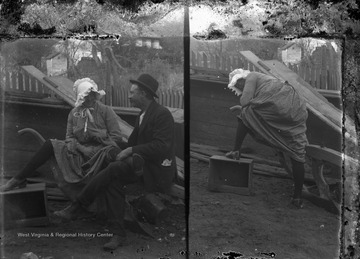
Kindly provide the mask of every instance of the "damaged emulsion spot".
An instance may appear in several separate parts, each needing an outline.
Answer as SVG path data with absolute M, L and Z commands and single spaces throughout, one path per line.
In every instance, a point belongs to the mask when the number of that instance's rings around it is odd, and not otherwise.
M 238 252 L 230 251 L 228 252 L 223 252 L 221 257 L 216 257 L 216 259 L 239 259 L 241 258 L 246 259 L 244 258 L 258 259 L 262 258 L 265 259 L 264 255 L 267 258 L 275 258 L 276 254 L 272 252 L 260 252 L 259 255 L 261 255 L 261 257 L 253 256 L 249 256 L 251 257 L 241 254 L 243 253 Z
M 226 259 L 232 259 L 239 258 L 244 255 L 238 252 L 230 251 L 231 252 L 226 252 L 222 254 L 225 256 L 227 256 Z

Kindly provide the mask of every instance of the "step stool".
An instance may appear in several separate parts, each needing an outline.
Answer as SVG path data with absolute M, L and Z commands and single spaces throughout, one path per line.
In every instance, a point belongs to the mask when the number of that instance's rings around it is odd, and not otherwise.
M 252 195 L 252 177 L 253 159 L 248 159 L 242 158 L 239 160 L 230 159 L 223 156 L 215 155 L 210 158 L 210 166 L 208 184 L 208 190 L 218 192 L 226 192 L 244 195 Z
M 44 226 L 49 224 L 48 210 L 46 194 L 45 189 L 45 183 L 38 183 L 34 184 L 29 184 L 24 188 L 16 189 L 9 191 L 0 193 L 5 225 L 5 227 Z

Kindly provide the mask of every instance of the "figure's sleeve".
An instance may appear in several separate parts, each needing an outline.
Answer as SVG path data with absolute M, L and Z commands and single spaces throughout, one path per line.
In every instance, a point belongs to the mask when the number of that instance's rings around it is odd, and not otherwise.
M 111 107 L 107 107 L 105 123 L 106 123 L 106 129 L 110 138 L 114 141 L 119 144 L 119 143 L 123 142 L 123 135 L 121 131 L 120 127 L 118 123 L 118 116 Z
M 147 158 L 156 160 L 160 157 L 163 158 L 169 156 L 171 153 L 171 148 L 173 147 L 174 135 L 174 120 L 170 112 L 166 109 L 160 111 L 152 120 L 157 124 L 153 126 L 153 131 L 152 140 L 149 142 L 144 144 L 136 145 L 132 147 L 133 153 L 137 153 Z
M 75 136 L 73 130 L 73 111 L 72 109 L 68 116 L 67 122 L 67 126 L 66 133 L 65 142 L 69 142 L 73 140 L 74 138 L 75 140 Z
M 244 87 L 242 95 L 240 98 L 240 105 L 243 107 L 247 106 L 253 98 L 255 94 L 256 88 L 257 78 L 256 74 L 252 73 L 250 73 L 246 78 Z

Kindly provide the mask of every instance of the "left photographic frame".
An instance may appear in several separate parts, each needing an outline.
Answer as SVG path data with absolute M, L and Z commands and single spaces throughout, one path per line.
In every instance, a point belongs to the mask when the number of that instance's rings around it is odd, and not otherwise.
M 123 36 L 109 39 L 59 38 L 42 39 L 38 38 L 24 38 L 0 43 L 1 81 L 1 185 L 10 187 L 1 190 L 1 234 L 3 245 L 0 253 L 8 258 L 21 257 L 25 252 L 44 257 L 102 258 L 110 250 L 110 256 L 154 258 L 160 256 L 171 256 L 175 258 L 186 258 L 186 222 L 184 192 L 184 69 L 183 36 L 146 34 Z M 95 92 L 95 104 L 89 108 L 79 103 L 80 93 L 85 101 L 90 92 Z M 130 89 L 135 83 L 141 95 L 139 101 L 134 103 Z M 154 144 L 159 136 L 171 147 L 165 150 Z M 26 185 L 22 182 L 8 183 L 15 178 L 26 178 Z M 126 240 L 113 236 L 121 236 L 121 225 L 126 233 Z M 165 118 L 166 127 L 156 120 L 159 116 Z M 86 197 L 87 201 L 78 206 L 80 196 Z M 114 215 L 121 216 L 121 222 L 114 222 Z M 104 249 L 109 243 L 118 249 Z M 139 114 L 145 114 L 140 126 Z M 152 76 L 156 83 L 143 75 Z M 75 153 L 69 152 L 75 144 Z M 91 196 L 84 194 L 86 187 Z M 179 27 L 184 20 L 180 16 Z M 141 175 L 133 177 L 133 171 Z M 124 152 L 131 147 L 133 152 Z M 98 177 L 108 173 L 107 177 Z

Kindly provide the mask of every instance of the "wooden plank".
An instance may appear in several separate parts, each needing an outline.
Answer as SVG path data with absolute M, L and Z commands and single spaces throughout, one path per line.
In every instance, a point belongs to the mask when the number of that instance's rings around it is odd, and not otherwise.
M 281 164 L 279 162 L 272 160 L 267 159 L 253 154 L 242 153 L 241 155 L 242 157 L 251 159 L 254 161 L 254 165 L 257 164 L 268 165 L 274 167 L 282 168 Z M 191 151 L 208 156 L 215 155 L 223 155 L 226 151 L 219 149 L 211 149 L 209 148 L 207 151 L 202 149 L 200 150 L 195 146 L 205 146 L 205 148 L 210 147 L 211 147 L 212 146 L 205 145 L 201 145 L 193 143 L 191 143 L 190 148 Z
M 202 161 L 208 163 L 209 163 L 210 159 L 211 158 L 205 155 L 199 154 L 195 152 L 191 152 L 190 150 L 190 157 L 197 159 L 200 161 Z
M 74 83 L 66 77 L 55 76 L 53 77 L 44 77 L 44 80 L 49 83 L 57 89 L 73 100 L 74 102 L 76 101 L 76 97 L 74 91 L 73 92 L 73 87 Z
M 240 54 L 248 61 L 249 61 L 263 73 L 265 74 L 269 74 L 268 70 L 269 69 L 262 66 L 261 62 L 259 64 L 259 61 L 261 61 L 257 56 L 250 51 L 240 51 Z M 245 68 L 243 69 L 249 69 L 244 66 Z
M 269 160 L 263 159 L 253 155 L 246 154 L 242 154 L 242 157 L 247 158 L 253 159 L 253 167 L 252 172 L 256 174 L 262 175 L 287 179 L 292 179 L 292 177 L 286 172 L 284 168 L 281 167 L 279 163 L 276 165 L 271 166 L 267 163 L 273 164 L 271 163 L 276 163 L 276 162 Z M 196 151 L 190 151 L 190 155 L 191 157 L 203 162 L 209 163 L 211 155 L 207 155 L 199 153 Z M 315 183 L 313 175 L 306 173 L 305 176 L 305 181 Z M 334 183 L 338 181 L 337 179 L 329 179 L 328 177 L 328 181 Z M 211 148 L 211 146 L 207 146 L 205 145 L 203 146 Z M 197 145 L 196 143 L 195 146 Z
M 184 187 L 179 185 L 174 184 L 171 186 L 170 195 L 171 195 L 178 198 L 183 199 L 185 199 L 185 189 Z
M 52 108 L 69 108 L 69 105 L 68 105 L 61 100 L 59 99 L 45 98 L 41 99 L 32 97 L 16 96 L 11 95 L 6 97 L 6 103 L 15 104 L 25 104 L 33 106 L 47 107 Z
M 341 98 L 341 94 L 340 90 L 329 90 L 317 89 L 317 90 L 320 94 L 326 98 Z
M 54 92 L 67 102 L 69 104 L 72 106 L 76 105 L 75 104 L 75 99 L 73 96 L 69 96 L 66 92 L 62 92 L 63 88 L 58 89 L 48 82 L 43 79 L 47 76 L 42 73 L 42 72 L 33 66 L 22 66 L 22 69 L 27 72 L 28 75 L 30 75 L 37 80 L 38 80 L 45 86 Z
M 33 192 L 44 191 L 45 189 L 45 183 L 37 183 L 35 184 L 31 184 L 26 186 L 26 188 L 15 189 L 8 191 L 6 191 L 6 194 L 13 194 L 24 193 Z M 4 194 L 3 192 L 2 194 Z
M 331 213 L 333 213 L 337 215 L 340 215 L 341 208 L 340 204 L 338 204 L 332 200 L 324 199 L 318 196 L 311 193 L 305 188 L 304 187 L 302 194 L 303 198 L 307 199 L 315 205 L 323 208 L 327 211 Z
M 345 160 L 347 164 L 351 167 L 357 168 L 359 164 L 359 161 L 353 158 L 352 158 L 332 149 L 331 149 L 317 145 L 308 145 L 306 148 L 306 152 L 308 156 L 312 157 L 318 160 L 326 161 L 338 167 L 342 167 L 343 163 L 343 160 Z
M 227 151 L 220 149 L 220 148 L 208 145 L 194 143 L 190 143 L 190 151 L 207 156 L 218 155 L 224 155 L 225 151 L 226 153 Z M 241 154 L 242 157 L 251 159 L 257 164 L 269 165 L 272 167 L 282 168 L 281 164 L 279 162 L 263 158 L 253 154 Z

